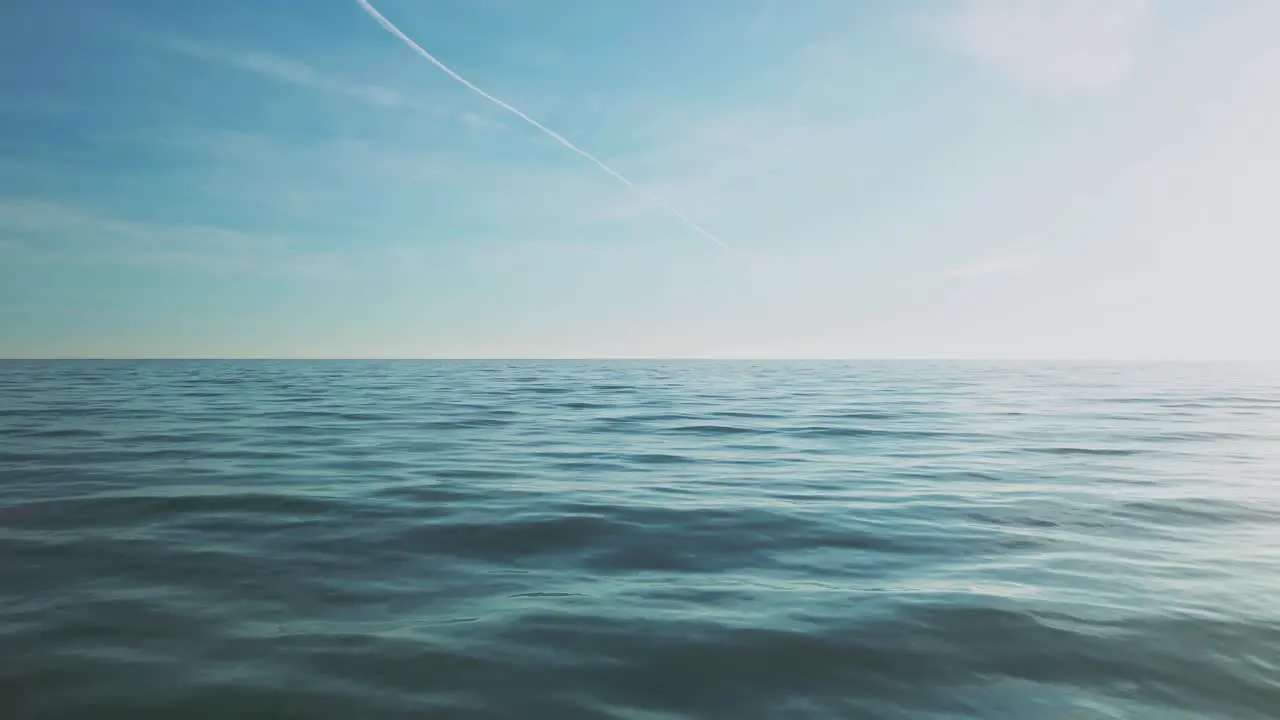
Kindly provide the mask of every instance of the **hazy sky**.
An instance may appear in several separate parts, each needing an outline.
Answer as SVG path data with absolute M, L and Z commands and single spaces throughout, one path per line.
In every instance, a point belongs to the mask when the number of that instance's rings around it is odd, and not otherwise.
M 559 132 L 691 217 L 733 248 L 722 249 L 597 168 L 417 57 L 349 0 L 44 0 L 0 5 L 0 356 L 540 357 L 544 356 L 1137 357 L 1280 357 L 1280 3 L 1273 0 L 696 0 L 375 0 L 380 11 L 456 71 Z

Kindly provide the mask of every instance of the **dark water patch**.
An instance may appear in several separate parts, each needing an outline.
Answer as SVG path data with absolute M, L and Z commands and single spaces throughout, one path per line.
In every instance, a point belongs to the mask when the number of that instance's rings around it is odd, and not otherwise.
M 562 403 L 560 406 L 567 409 L 582 410 L 594 410 L 611 408 L 613 406 L 607 403 L 589 402 L 577 401 Z
M 1128 436 L 1132 440 L 1137 441 L 1161 444 L 1208 443 L 1216 443 L 1230 441 L 1238 441 L 1254 439 L 1249 435 L 1236 433 L 1186 430 Z
M 250 414 L 257 420 L 278 421 L 317 421 L 321 422 L 339 419 L 345 413 L 326 407 L 307 409 L 280 409 L 268 410 L 258 409 Z
M 680 635 L 646 623 L 620 624 L 612 632 L 604 619 L 586 624 L 590 631 L 575 634 L 563 617 L 533 615 L 511 629 L 504 639 L 517 644 L 567 647 L 577 656 L 593 660 L 580 670 L 599 694 L 611 702 L 654 711 L 678 711 L 700 716 L 718 716 L 794 696 L 845 697 L 869 694 L 889 697 L 911 694 L 911 684 L 929 681 L 929 687 L 962 677 L 958 669 L 950 673 L 936 660 L 895 643 L 876 644 L 860 637 L 782 630 L 690 625 Z
M 630 455 L 622 458 L 623 462 L 633 463 L 641 465 L 675 465 L 697 463 L 696 459 L 688 456 L 662 453 L 646 453 L 644 454 Z
M 32 502 L 23 507 L 25 513 L 40 520 L 41 526 L 50 529 L 70 527 L 103 527 L 115 525 L 132 525 L 171 520 L 187 515 L 202 515 L 232 513 L 270 515 L 276 517 L 313 516 L 351 512 L 355 510 L 348 500 L 328 499 L 313 495 L 260 492 L 228 493 L 178 495 L 104 495 Z
M 154 419 L 164 417 L 160 410 L 144 409 L 133 409 L 117 406 L 85 406 L 73 405 L 66 407 L 51 407 L 6 409 L 0 408 L 0 418 L 13 418 L 21 420 L 34 419 L 46 419 L 63 420 L 69 417 L 81 418 L 88 417 L 106 417 L 116 420 L 131 420 Z
M 141 433 L 125 435 L 117 435 L 114 442 L 120 445 L 136 448 L 153 447 L 157 446 L 167 449 L 174 445 L 194 445 L 235 446 L 247 440 L 241 432 L 229 430 L 193 429 L 184 432 L 160 433 Z
M 461 431 L 477 429 L 493 429 L 506 427 L 511 425 L 511 421 L 500 417 L 478 417 L 474 418 L 420 422 L 417 426 L 421 429 L 429 431 Z
M 197 400 L 226 397 L 225 391 L 219 390 L 187 390 L 174 395 L 181 398 Z
M 407 472 L 417 469 L 419 465 L 401 460 L 383 457 L 378 457 L 376 451 L 368 450 L 366 457 L 358 457 L 336 458 L 325 461 L 321 466 L 327 469 L 355 473 L 373 473 L 395 471 Z
M 723 436 L 760 433 L 762 430 L 740 426 L 708 424 L 697 424 L 695 425 L 685 425 L 671 428 L 665 431 L 671 433 L 719 437 Z
M 528 473 L 488 468 L 436 468 L 425 470 L 433 478 L 442 479 L 465 480 L 514 480 L 528 477 Z
M 339 412 L 334 414 L 334 417 L 340 420 L 348 422 L 384 422 L 397 419 L 397 416 L 386 413 L 368 412 Z
M 530 513 L 514 518 L 449 522 L 431 522 L 411 527 L 390 541 L 407 551 L 458 556 L 484 562 L 505 562 L 586 550 L 597 544 L 605 543 L 626 530 L 624 524 L 616 520 L 593 516 L 543 515 Z
M 807 426 L 790 430 L 788 434 L 799 437 L 840 439 L 849 438 L 869 438 L 880 437 L 905 440 L 920 439 L 930 439 L 948 437 L 964 437 L 954 433 L 939 431 L 906 430 L 866 427 L 819 426 Z
M 411 511 L 413 505 L 426 504 L 456 503 L 481 500 L 490 497 L 489 493 L 479 489 L 447 483 L 414 481 L 391 484 L 385 484 L 369 491 L 372 497 L 398 503 L 407 503 L 406 511 Z
M 989 512 L 973 512 L 967 513 L 967 517 L 978 523 L 1037 529 L 1050 529 L 1062 527 L 1062 521 L 1042 516 L 1015 514 L 1005 514 Z
M 731 418 L 749 420 L 772 420 L 785 417 L 785 415 L 779 413 L 765 412 L 737 411 L 722 411 L 709 412 L 708 417 L 723 418 Z
M 31 428 L 15 432 L 16 436 L 38 439 L 89 439 L 102 437 L 102 431 L 82 428 Z
M 664 423 L 687 422 L 698 419 L 697 415 L 686 413 L 639 413 L 620 416 L 604 418 L 606 421 L 630 424 L 656 423 L 660 424 Z
M 557 395 L 570 393 L 574 389 L 567 387 L 545 386 L 526 386 L 519 389 L 523 392 L 545 395 Z
M 589 460 L 564 460 L 555 462 L 552 468 L 555 471 L 576 472 L 602 472 L 617 473 L 642 470 L 644 466 L 629 465 L 618 462 L 608 462 Z
M 900 419 L 902 414 L 870 411 L 835 411 L 811 415 L 811 417 L 829 420 L 848 421 L 887 421 Z
M 1127 501 L 1122 503 L 1113 512 L 1114 516 L 1132 518 L 1143 522 L 1186 527 L 1219 524 L 1227 526 L 1237 526 L 1247 523 L 1265 523 L 1280 522 L 1280 503 L 1273 501 L 1268 504 L 1259 505 L 1201 496 L 1194 496 L 1178 499 L 1154 499 Z
M 804 455 L 797 457 L 792 450 L 778 443 L 756 442 L 731 442 L 723 445 L 723 449 L 758 453 L 763 452 L 776 453 L 768 462 L 790 462 L 804 459 L 809 456 L 823 454 L 823 450 L 806 450 Z
M 1054 447 L 1040 447 L 1022 448 L 1019 452 L 1053 455 L 1083 455 L 1123 457 L 1137 455 L 1143 451 L 1135 449 L 1074 446 L 1056 446 Z

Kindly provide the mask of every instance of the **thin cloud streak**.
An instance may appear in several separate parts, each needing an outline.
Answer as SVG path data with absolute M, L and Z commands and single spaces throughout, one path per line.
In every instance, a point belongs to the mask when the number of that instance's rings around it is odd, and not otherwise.
M 38 259 L 56 262 L 83 262 L 181 266 L 212 272 L 230 272 L 277 276 L 314 274 L 327 268 L 321 266 L 322 257 L 302 250 L 293 238 L 201 224 L 140 222 L 97 213 L 63 202 L 0 197 L 0 233 L 13 234 L 27 238 Z
M 384 86 L 359 84 L 322 73 L 306 63 L 266 52 L 228 49 L 186 39 L 165 39 L 162 44 L 171 50 L 188 56 L 216 62 L 267 78 L 298 86 L 347 96 L 371 105 L 388 108 L 398 108 L 407 104 L 396 90 Z
M 487 100 L 507 110 L 553 139 L 568 149 L 590 161 L 605 172 L 673 215 L 699 234 L 726 249 L 731 249 L 728 245 L 663 199 L 645 190 L 591 154 L 513 106 L 479 88 L 429 53 L 384 16 L 366 0 L 357 0 L 360 7 L 384 28 L 425 59 L 454 79 Z

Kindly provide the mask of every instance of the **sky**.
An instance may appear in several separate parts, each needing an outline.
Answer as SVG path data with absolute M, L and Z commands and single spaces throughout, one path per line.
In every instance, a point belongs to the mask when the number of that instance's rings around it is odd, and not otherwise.
M 866 0 L 372 0 L 381 14 L 461 75 L 592 154 L 639 187 L 639 192 L 421 59 L 350 0 L 224 0 L 213 4 L 148 0 L 49 0 L 0 4 L 0 357 L 625 357 L 1278 359 L 1280 351 L 1280 4 L 1271 0 Z M 657 196 L 728 246 L 710 241 L 645 195 Z

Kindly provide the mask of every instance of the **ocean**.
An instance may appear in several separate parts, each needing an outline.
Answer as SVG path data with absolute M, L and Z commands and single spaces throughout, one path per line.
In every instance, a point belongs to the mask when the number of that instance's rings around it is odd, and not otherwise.
M 884 362 L 13 361 L 0 363 L 0 716 L 8 720 L 202 718 L 612 718 L 1160 719 L 1280 717 L 1280 367 L 1241 364 Z

